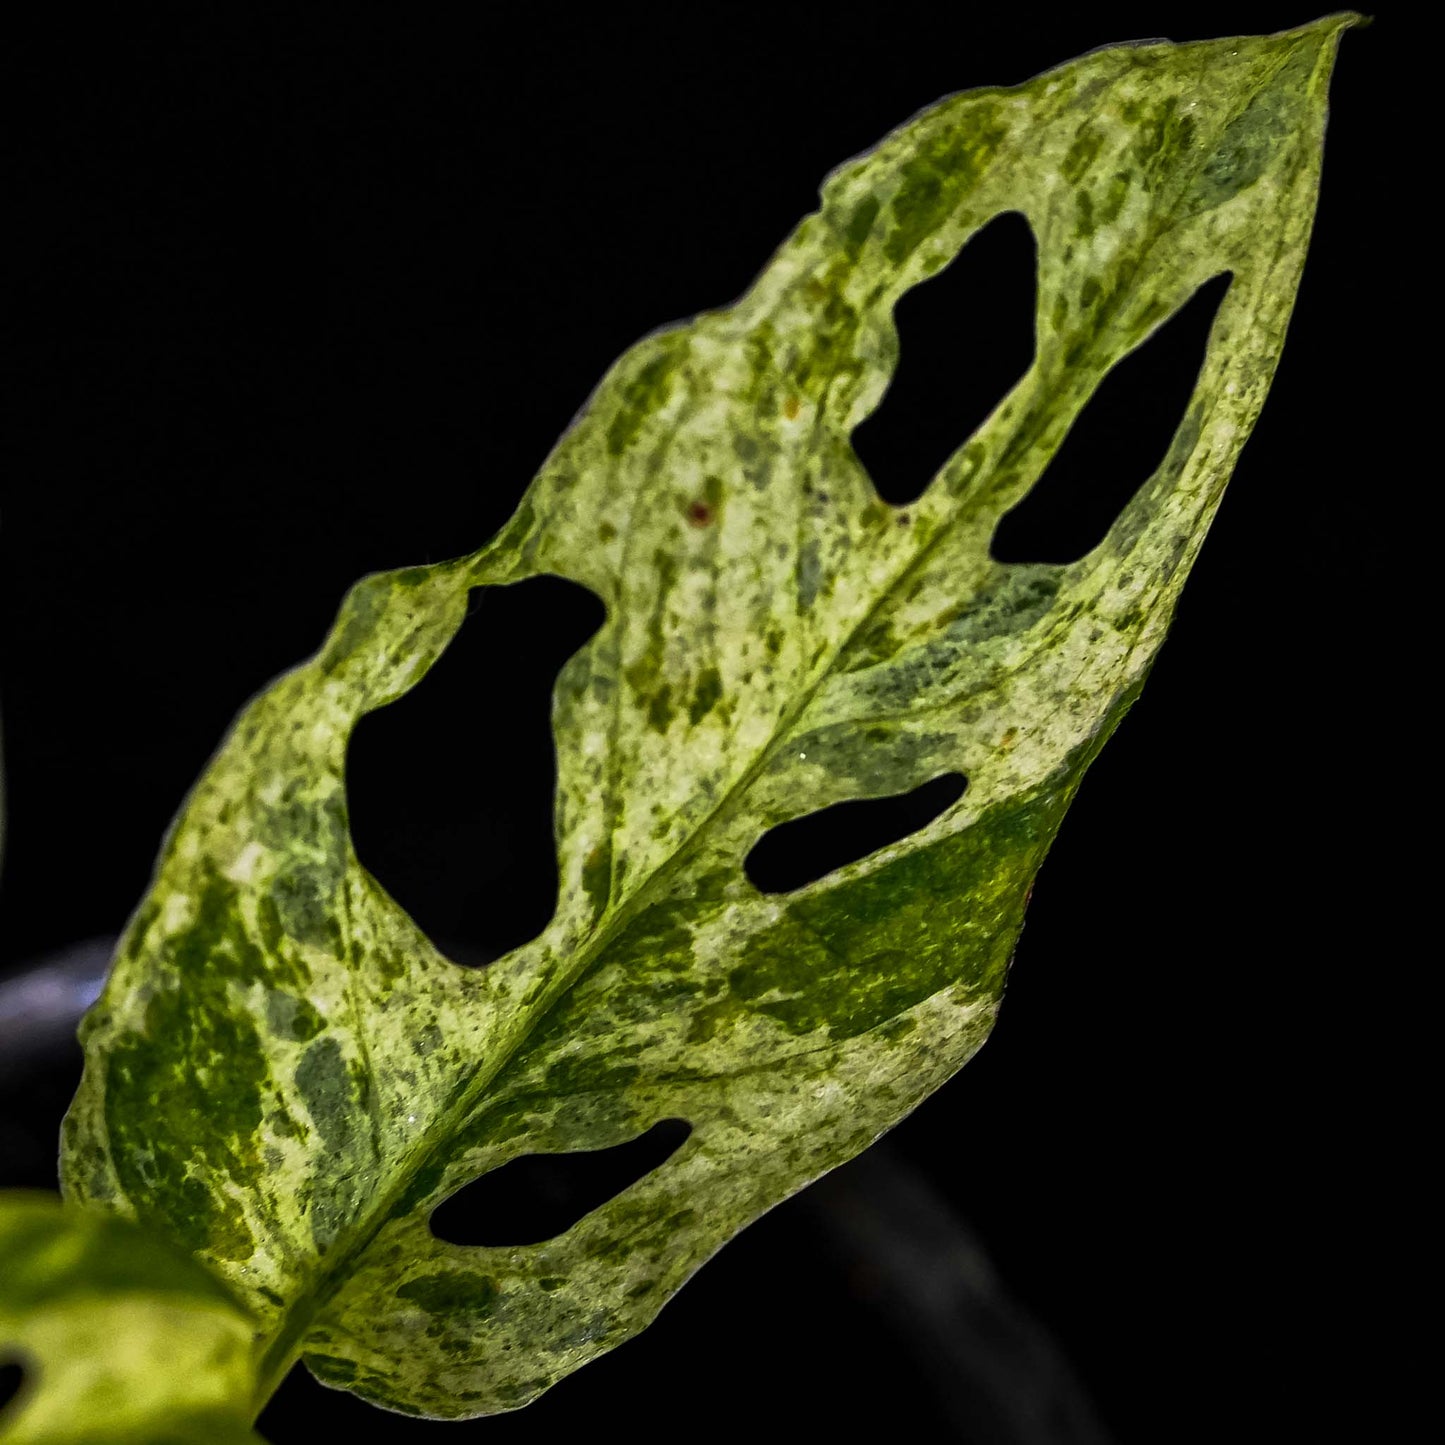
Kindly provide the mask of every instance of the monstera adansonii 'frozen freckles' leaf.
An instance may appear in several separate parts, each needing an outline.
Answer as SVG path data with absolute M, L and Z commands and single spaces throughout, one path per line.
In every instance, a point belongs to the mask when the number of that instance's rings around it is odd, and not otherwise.
M 250 704 L 184 807 L 85 1033 L 88 1070 L 66 1126 L 64 1176 L 69 1197 L 138 1217 L 200 1255 L 262 1321 L 262 1396 L 298 1356 L 325 1381 L 402 1411 L 457 1417 L 512 1408 L 644 1326 L 704 1259 L 761 1212 L 865 1147 L 964 1064 L 990 1031 L 1032 879 L 1085 769 L 1138 692 L 1278 359 L 1314 213 L 1329 68 L 1345 16 L 1271 38 L 1109 48 L 1020 86 L 948 98 L 827 179 L 821 200 L 739 302 L 646 338 L 621 358 L 558 445 L 503 533 L 471 557 L 367 578 L 352 589 L 321 652 Z M 605 601 L 606 623 L 561 671 L 554 698 L 560 900 L 543 935 L 481 971 L 454 966 L 359 865 L 349 842 L 344 757 L 356 719 L 416 686 L 464 620 L 469 593 L 544 573 L 574 579 Z M 1032 367 L 908 509 L 883 504 L 849 444 L 850 432 L 879 405 L 897 358 L 893 306 L 996 215 L 1023 214 L 1038 244 L 1037 354 Z M 998 521 L 1024 497 L 1105 375 L 1208 282 L 1230 274 L 1193 397 L 1166 456 L 1098 546 L 1073 565 L 1002 565 L 989 554 Z M 665 1119 L 691 1127 L 667 1161 L 553 1240 L 520 1248 L 457 1247 L 433 1236 L 428 1215 L 461 1186 L 523 1154 L 595 1150 L 635 1138 Z M 906 792 L 948 773 L 967 778 L 961 798 L 917 834 L 788 894 L 758 892 L 743 862 L 768 829 L 840 801 Z

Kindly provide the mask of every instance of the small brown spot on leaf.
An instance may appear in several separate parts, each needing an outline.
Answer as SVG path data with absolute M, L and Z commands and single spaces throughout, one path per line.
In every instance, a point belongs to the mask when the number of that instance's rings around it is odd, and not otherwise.
M 906 512 L 901 512 L 897 518 L 897 524 L 902 527 L 906 527 L 910 525 L 912 520 L 911 515 Z
M 789 420 L 795 420 L 799 415 L 801 408 L 801 400 L 795 395 L 790 395 L 784 400 L 783 410 L 785 417 Z
M 708 526 L 713 519 L 713 512 L 706 502 L 699 500 L 694 500 L 687 506 L 686 513 L 689 523 L 695 527 L 702 528 Z
M 1011 726 L 1005 731 L 1000 740 L 1000 747 L 1006 750 L 1010 749 L 1017 743 L 1019 728 Z

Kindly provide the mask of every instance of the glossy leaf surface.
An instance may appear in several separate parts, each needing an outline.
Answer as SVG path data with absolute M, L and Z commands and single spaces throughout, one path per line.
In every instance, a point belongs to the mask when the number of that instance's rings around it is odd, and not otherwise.
M 472 557 L 368 578 L 353 588 L 322 651 L 249 706 L 185 806 L 86 1032 L 88 1072 L 66 1128 L 65 1181 L 71 1196 L 142 1218 L 207 1260 L 257 1312 L 267 1356 L 260 1397 L 299 1353 L 323 1379 L 400 1410 L 455 1417 L 511 1408 L 645 1325 L 702 1261 L 758 1214 L 869 1143 L 959 1068 L 988 1035 L 1034 873 L 1088 764 L 1139 690 L 1278 360 L 1314 214 L 1328 75 L 1343 16 L 1278 37 L 1102 50 L 1014 89 L 969 92 L 940 103 L 828 178 L 821 200 L 739 302 L 646 338 L 618 361 L 543 468 L 510 525 Z M 607 623 L 565 667 L 556 688 L 558 911 L 541 937 L 480 972 L 452 965 L 356 862 L 348 831 L 344 762 L 355 720 L 415 686 L 463 622 L 469 592 L 549 572 L 591 587 L 607 606 Z M 1036 362 L 912 506 L 884 506 L 849 445 L 850 431 L 879 404 L 897 359 L 893 305 L 1002 211 L 1023 213 L 1039 242 Z M 988 551 L 998 520 L 1028 492 L 1102 378 L 1213 277 L 1231 273 L 1198 384 L 1166 456 L 1097 548 L 1073 565 L 1000 565 Z M 692 1133 L 666 1162 L 553 1240 L 507 1249 L 446 1245 L 428 1229 L 430 1210 L 465 1184 L 523 1154 L 598 1150 L 636 1137 L 664 1118 L 688 1121 Z M 963 796 L 920 832 L 792 893 L 765 896 L 748 884 L 742 861 L 769 828 L 837 802 L 906 792 L 949 772 L 968 778 Z M 507 708 L 507 678 L 491 678 L 491 707 Z

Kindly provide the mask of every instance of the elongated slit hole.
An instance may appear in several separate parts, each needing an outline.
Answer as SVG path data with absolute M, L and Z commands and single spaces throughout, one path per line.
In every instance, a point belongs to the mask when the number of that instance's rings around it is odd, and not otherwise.
M 480 1177 L 443 1202 L 431 1215 L 431 1229 L 438 1239 L 457 1245 L 518 1248 L 556 1238 L 662 1165 L 682 1146 L 693 1130 L 688 1121 L 668 1117 L 628 1142 L 599 1150 L 523 1155 Z
M 961 798 L 967 785 L 963 774 L 950 771 L 907 792 L 876 798 L 845 801 L 782 823 L 765 833 L 749 852 L 743 866 L 747 876 L 757 890 L 771 894 L 791 892 L 908 837 L 928 826 Z

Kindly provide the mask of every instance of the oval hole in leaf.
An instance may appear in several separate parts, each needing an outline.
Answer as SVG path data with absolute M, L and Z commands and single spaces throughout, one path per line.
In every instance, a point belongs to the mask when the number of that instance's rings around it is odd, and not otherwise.
M 593 592 L 563 578 L 547 576 L 472 592 L 469 619 L 426 677 L 399 701 L 362 718 L 350 741 L 347 788 L 353 840 L 360 861 L 447 955 L 462 964 L 484 964 L 539 935 L 555 912 L 558 884 L 553 827 L 555 761 L 551 727 L 552 688 L 561 665 L 600 627 L 606 612 Z
M 1032 229 L 1019 211 L 1001 213 L 975 233 L 949 265 L 905 294 L 894 309 L 899 339 L 899 362 L 880 406 L 853 431 L 853 446 L 883 500 L 898 506 L 916 500 L 951 455 L 973 434 L 1031 365 L 1035 352 L 1037 248 Z
M 1034 487 L 998 524 L 990 550 L 996 562 L 1068 564 L 1078 560 L 1101 543 L 1125 506 L 1160 466 L 1183 419 L 1198 380 L 1214 318 L 1233 277 L 1227 272 L 1203 284 L 1194 295 L 1146 340 L 1111 369 L 1087 403 Z
M 764 893 L 785 893 L 801 888 L 846 865 L 859 860 L 926 827 L 961 798 L 967 785 L 963 774 L 952 772 L 938 776 L 910 791 L 878 798 L 852 800 L 836 804 L 778 825 L 764 834 L 749 852 L 743 869 L 755 888 Z
M 670 1118 L 659 1121 L 641 1135 L 625 1143 L 601 1150 L 524 1155 L 480 1177 L 443 1202 L 431 1216 L 431 1230 L 440 1240 L 461 1246 L 514 1247 L 541 1243 L 561 1235 L 585 1217 L 664 1164 L 690 1136 L 693 1127 L 685 1120 Z
M 0 1413 L 3 1413 L 20 1392 L 25 1380 L 25 1370 L 19 1363 L 11 1361 L 0 1361 Z

